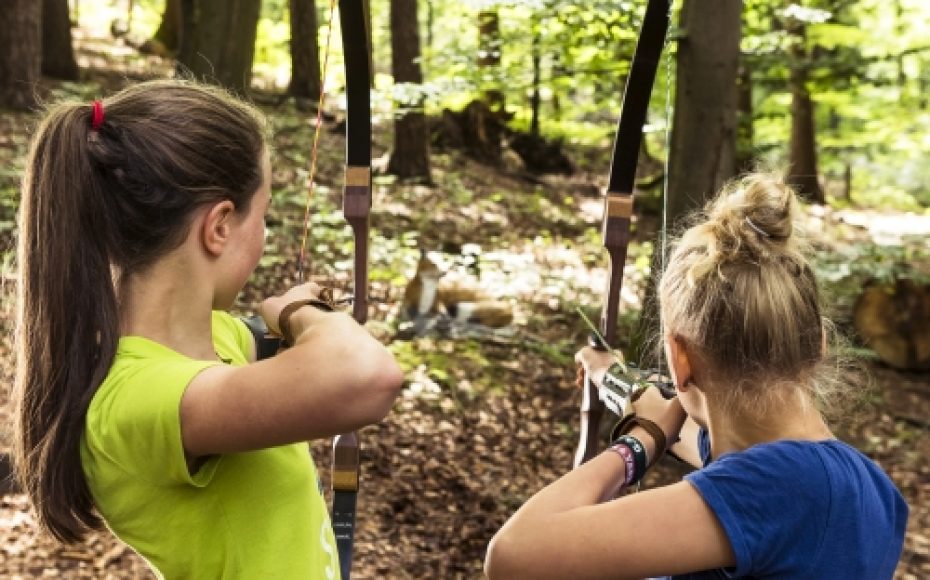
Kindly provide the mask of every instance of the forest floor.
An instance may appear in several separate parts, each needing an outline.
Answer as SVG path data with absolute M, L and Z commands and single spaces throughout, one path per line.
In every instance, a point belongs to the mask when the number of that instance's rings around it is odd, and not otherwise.
M 478 578 L 488 541 L 522 502 L 570 468 L 577 431 L 578 391 L 572 387 L 576 370 L 570 359 L 587 334 L 575 308 L 596 315 L 606 274 L 606 259 L 599 247 L 599 192 L 606 169 L 606 141 L 602 153 L 577 152 L 580 169 L 574 177 L 546 177 L 533 181 L 475 163 L 452 151 L 434 154 L 433 185 L 401 184 L 381 175 L 375 178 L 371 256 L 371 331 L 389 345 L 407 372 L 407 381 L 392 413 L 381 424 L 362 430 L 362 476 L 353 578 Z M 904 494 L 911 508 L 906 544 L 895 579 L 930 578 L 930 374 L 898 372 L 866 358 L 864 375 L 870 386 L 862 403 L 834 418 L 835 432 L 882 465 Z M 492 295 L 512 302 L 517 316 L 513 326 L 503 331 L 403 339 L 396 335 L 404 286 L 415 267 L 419 246 L 442 252 L 451 267 Z M 0 578 L 153 578 L 142 559 L 106 532 L 94 533 L 80 545 L 60 546 L 39 533 L 23 495 L 9 494 L 0 498 Z M 274 201 L 267 254 L 237 304 L 238 313 L 251 313 L 260 296 L 286 288 L 294 278 L 306 192 L 304 185 L 313 126 L 288 103 L 265 107 L 275 129 Z M 323 137 L 311 224 L 310 273 L 339 287 L 349 287 L 351 240 L 339 213 L 343 137 L 327 130 Z M 14 364 L 10 343 L 14 268 L 8 254 L 13 242 L 15 199 L 3 194 L 0 209 L 0 250 L 4 250 L 0 334 L 0 423 L 10 424 L 9 393 Z M 0 190 L 14 191 L 35 115 L 4 113 L 0 118 Z M 638 216 L 621 306 L 627 329 L 635 318 L 648 267 L 649 243 L 656 231 L 656 218 Z M 836 249 L 868 239 L 870 232 L 853 224 L 857 211 L 834 212 L 810 209 L 819 247 Z M 124 67 L 113 74 L 111 60 L 107 70 L 97 67 L 79 84 L 49 84 L 50 94 L 88 100 L 110 91 L 139 71 Z M 647 488 L 679 479 L 684 470 L 667 458 L 646 479 Z M 310 446 L 325 481 L 330 463 L 327 441 Z M 390 137 L 377 127 L 375 153 L 384 153 Z M 93 58 L 93 47 L 85 46 L 84 59 Z M 9 446 L 8 434 L 3 436 L 0 448 Z

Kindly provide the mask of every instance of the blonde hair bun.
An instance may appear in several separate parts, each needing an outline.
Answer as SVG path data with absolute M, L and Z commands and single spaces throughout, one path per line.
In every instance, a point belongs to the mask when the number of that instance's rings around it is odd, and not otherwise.
M 684 234 L 680 245 L 693 248 L 702 246 L 705 250 L 703 257 L 693 262 L 687 278 L 693 283 L 714 270 L 723 275 L 723 267 L 730 262 L 751 262 L 758 263 L 774 260 L 782 262 L 795 274 L 806 265 L 806 246 L 798 224 L 799 209 L 796 194 L 780 175 L 771 173 L 751 173 L 728 183 L 696 218 L 698 223 Z

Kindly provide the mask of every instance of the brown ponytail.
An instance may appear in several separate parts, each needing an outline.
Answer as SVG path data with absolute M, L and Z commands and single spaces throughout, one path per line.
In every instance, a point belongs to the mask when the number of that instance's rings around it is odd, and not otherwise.
M 17 304 L 14 461 L 18 478 L 36 509 L 40 525 L 61 541 L 79 541 L 88 529 L 102 526 L 81 468 L 79 446 L 89 403 L 112 363 L 119 335 L 119 310 L 115 279 L 144 269 L 184 240 L 192 212 L 201 205 L 229 198 L 244 212 L 261 181 L 260 161 L 264 145 L 264 122 L 259 112 L 218 89 L 184 81 L 155 81 L 132 86 L 102 102 L 103 118 L 97 129 L 92 129 L 92 105 L 68 103 L 53 107 L 39 126 L 32 143 L 24 177 L 19 221 L 18 264 L 20 275 Z

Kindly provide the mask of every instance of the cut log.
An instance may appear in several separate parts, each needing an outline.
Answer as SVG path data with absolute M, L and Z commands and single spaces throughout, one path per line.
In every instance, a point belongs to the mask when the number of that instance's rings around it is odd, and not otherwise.
M 905 370 L 930 370 L 930 285 L 917 283 L 908 279 L 900 279 L 891 284 L 871 284 L 866 286 L 855 304 L 853 312 L 853 322 L 858 335 L 867 346 L 876 352 L 881 361 L 895 368 Z

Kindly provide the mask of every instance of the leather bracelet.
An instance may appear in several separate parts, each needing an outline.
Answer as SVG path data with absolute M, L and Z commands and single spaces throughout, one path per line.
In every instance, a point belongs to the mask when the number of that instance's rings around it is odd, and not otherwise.
M 662 429 L 654 422 L 648 419 L 636 416 L 635 413 L 631 413 L 620 420 L 614 427 L 611 432 L 611 439 L 615 440 L 620 436 L 627 434 L 636 426 L 642 427 L 654 440 L 656 447 L 655 456 L 653 460 L 646 468 L 650 467 L 656 463 L 667 450 L 667 439 Z
M 624 485 L 631 485 L 639 482 L 645 474 L 647 469 L 647 456 L 645 448 L 641 441 L 635 437 L 630 435 L 622 435 L 611 444 L 611 449 L 618 445 L 623 445 L 629 448 L 633 455 L 634 463 L 634 473 L 632 477 L 627 476 L 625 479 L 628 483 Z
M 280 313 L 278 319 L 278 326 L 285 345 L 290 346 L 294 344 L 295 337 L 292 334 L 290 327 L 290 316 L 297 310 L 305 306 L 312 306 L 320 310 L 333 313 L 334 309 L 332 305 L 322 300 L 316 299 L 305 299 L 292 302 L 285 306 Z

